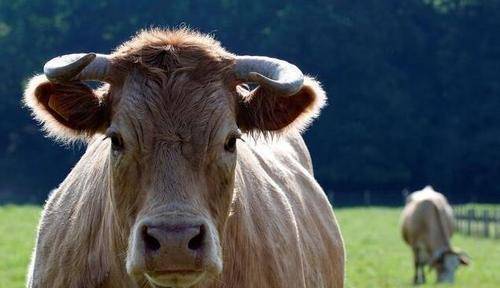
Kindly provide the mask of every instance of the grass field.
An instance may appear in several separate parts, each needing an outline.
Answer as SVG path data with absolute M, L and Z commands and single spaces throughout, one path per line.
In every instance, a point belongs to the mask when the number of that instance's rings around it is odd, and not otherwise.
M 24 287 L 25 281 L 25 275 L 33 247 L 35 238 L 37 224 L 41 209 L 36 206 L 12 206 L 0 206 L 0 288 L 7 288 Z
M 352 288 L 371 287 L 412 287 L 411 282 L 413 275 L 413 265 L 411 251 L 403 242 L 400 236 L 399 223 L 399 216 L 401 209 L 395 208 L 351 208 L 349 209 L 337 209 L 336 213 L 339 220 L 346 245 L 347 255 L 347 264 L 346 287 Z M 470 255 L 472 262 L 469 267 L 460 267 L 457 273 L 455 287 L 472 287 L 479 288 L 500 287 L 500 240 L 473 238 L 457 234 L 452 238 L 452 244 L 463 249 Z M 434 287 L 435 273 L 431 275 L 427 271 L 428 284 L 420 287 Z
M 404 245 L 401 239 L 398 225 L 400 209 L 392 208 L 346 208 L 336 210 L 346 244 L 347 254 L 347 266 L 346 287 L 352 288 L 371 287 L 410 287 L 413 270 L 410 250 Z M 34 241 L 36 225 L 40 212 L 40 208 L 35 206 L 0 206 L 0 288 L 23 287 L 26 269 L 28 264 Z M 472 259 L 472 265 L 466 268 L 460 268 L 457 275 L 456 284 L 452 287 L 500 287 L 500 240 L 491 240 L 465 237 L 461 235 L 455 235 L 452 243 L 468 252 Z M 434 274 L 427 279 L 434 282 Z M 422 287 L 430 287 L 435 285 L 430 284 Z

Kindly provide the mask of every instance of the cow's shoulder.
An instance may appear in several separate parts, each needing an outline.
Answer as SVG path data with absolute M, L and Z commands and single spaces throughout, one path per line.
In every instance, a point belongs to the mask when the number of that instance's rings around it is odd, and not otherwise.
M 245 272 L 254 269 L 269 283 L 274 283 L 280 287 L 278 283 L 288 283 L 293 279 L 294 283 L 315 283 L 321 286 L 328 286 L 335 279 L 343 279 L 344 251 L 341 235 L 331 206 L 324 192 L 313 176 L 309 153 L 299 133 L 272 139 L 263 138 L 246 140 L 242 145 L 238 146 L 238 161 L 236 172 L 234 212 L 228 223 L 228 230 L 230 241 L 236 241 L 231 247 L 245 247 L 244 251 L 232 251 L 239 254 L 235 265 L 244 265 Z M 323 275 L 332 275 L 332 278 L 325 279 Z M 321 268 L 309 269 L 312 266 Z
M 291 130 L 289 133 L 276 135 L 264 135 L 260 134 L 254 135 L 244 135 L 244 142 L 238 147 L 243 146 L 239 153 L 245 158 L 251 157 L 258 161 L 259 165 L 272 170 L 283 170 L 288 168 L 293 168 L 297 166 L 304 168 L 312 175 L 312 163 L 309 151 L 300 133 Z

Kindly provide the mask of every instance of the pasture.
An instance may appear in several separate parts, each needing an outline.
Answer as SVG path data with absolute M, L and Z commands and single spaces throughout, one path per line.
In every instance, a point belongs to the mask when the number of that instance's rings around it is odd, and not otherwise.
M 413 274 L 413 268 L 410 250 L 405 246 L 400 237 L 399 226 L 399 218 L 400 208 L 363 208 L 344 208 L 336 209 L 336 214 L 340 223 L 347 249 L 347 266 L 346 287 L 354 288 L 369 287 L 412 287 L 410 282 Z M 36 226 L 40 213 L 40 207 L 34 206 L 9 206 L 0 206 L 0 288 L 24 287 L 25 274 L 34 242 Z M 473 238 L 456 234 L 452 240 L 453 244 L 468 252 L 472 260 L 472 265 L 466 268 L 459 268 L 456 284 L 452 287 L 498 287 L 500 280 L 500 240 Z M 430 284 L 420 287 L 433 287 L 434 273 L 428 277 Z

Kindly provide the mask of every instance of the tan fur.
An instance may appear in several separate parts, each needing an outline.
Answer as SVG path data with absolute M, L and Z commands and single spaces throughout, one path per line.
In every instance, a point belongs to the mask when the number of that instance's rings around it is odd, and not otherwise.
M 319 113 L 320 109 L 326 104 L 326 96 L 319 83 L 312 78 L 306 76 L 303 88 L 297 93 L 290 97 L 277 97 L 266 91 L 258 89 L 242 97 L 241 104 L 238 111 L 238 122 L 240 129 L 247 132 L 251 132 L 255 130 L 259 133 L 274 132 L 285 132 L 290 130 L 301 131 L 305 129 Z M 280 107 L 278 111 L 275 107 Z M 295 100 L 299 97 L 300 101 Z
M 440 193 L 434 191 L 432 187 L 428 186 L 421 190 L 410 194 L 407 198 L 407 203 L 401 215 L 402 231 L 403 240 L 413 249 L 416 271 L 415 282 L 420 283 L 425 280 L 417 276 L 419 269 L 426 265 L 434 265 L 433 262 L 436 257 L 441 257 L 444 253 L 453 252 L 450 241 L 452 235 L 454 230 L 454 221 L 452 209 L 445 197 Z
M 109 123 L 103 122 L 107 134 L 120 133 L 124 143 L 123 152 L 112 151 L 110 142 L 99 129 L 88 139 L 89 145 L 85 154 L 58 189 L 52 192 L 43 213 L 28 279 L 28 287 L 152 287 L 142 273 L 146 269 L 138 236 L 142 223 L 149 221 L 189 221 L 200 218 L 208 227 L 207 254 L 200 265 L 207 275 L 194 287 L 343 287 L 344 273 L 344 251 L 342 239 L 331 207 L 323 191 L 314 178 L 309 153 L 298 130 L 304 128 L 318 112 L 325 101 L 324 92 L 315 80 L 308 78 L 302 91 L 312 100 L 306 105 L 298 104 L 296 112 L 288 116 L 280 137 L 274 138 L 242 136 L 235 153 L 226 152 L 223 147 L 229 136 L 237 132 L 241 98 L 247 96 L 237 92 L 238 83 L 231 73 L 234 58 L 210 37 L 187 30 L 154 30 L 143 32 L 119 48 L 113 55 L 114 66 L 112 84 L 102 93 L 109 108 Z M 46 108 L 33 96 L 37 83 L 42 83 L 44 79 L 32 81 L 25 94 L 26 103 L 50 133 L 60 138 L 71 139 L 77 134 L 46 114 Z M 263 126 L 253 125 L 248 130 L 264 130 Z M 154 265 L 176 265 L 167 260 Z M 262 113 L 252 109 L 253 117 L 261 117 Z
M 453 233 L 453 212 L 445 197 L 428 186 L 424 189 L 413 193 L 408 196 L 408 202 L 402 214 L 403 232 L 404 237 L 409 245 L 417 245 L 417 241 L 424 241 L 429 253 L 449 244 L 449 240 Z
M 90 137 L 100 129 L 108 120 L 106 115 L 107 109 L 103 95 L 103 91 L 100 90 L 94 91 L 82 82 L 75 82 L 60 84 L 50 83 L 44 75 L 39 75 L 32 78 L 28 83 L 23 99 L 23 104 L 33 110 L 33 115 L 36 120 L 43 125 L 43 129 L 49 136 L 53 137 L 62 142 L 69 142 Z

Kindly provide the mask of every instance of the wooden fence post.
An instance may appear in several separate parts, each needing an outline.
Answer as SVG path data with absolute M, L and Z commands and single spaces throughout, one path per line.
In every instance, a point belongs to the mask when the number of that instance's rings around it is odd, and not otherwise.
M 474 216 L 474 211 L 473 209 L 469 209 L 468 211 L 467 218 L 467 235 L 471 236 L 470 235 L 472 234 L 472 220 Z
M 494 219 L 495 223 L 495 238 L 500 238 L 500 212 L 499 210 L 495 210 L 495 215 Z
M 454 227 L 455 231 L 464 235 L 496 239 L 500 239 L 500 209 L 476 209 L 476 207 L 472 205 L 462 206 L 452 206 L 454 215 Z
M 455 222 L 455 227 L 456 231 L 461 232 L 461 222 L 460 207 L 458 206 L 454 206 L 453 209 L 454 216 Z
M 489 232 L 490 221 L 488 209 L 483 212 L 483 236 L 487 238 L 488 238 L 490 233 Z
M 465 229 L 464 228 L 464 216 L 465 216 L 463 212 L 463 207 L 461 206 L 459 206 L 457 212 L 457 218 L 456 216 L 457 222 L 457 228 L 459 232 L 463 233 Z

